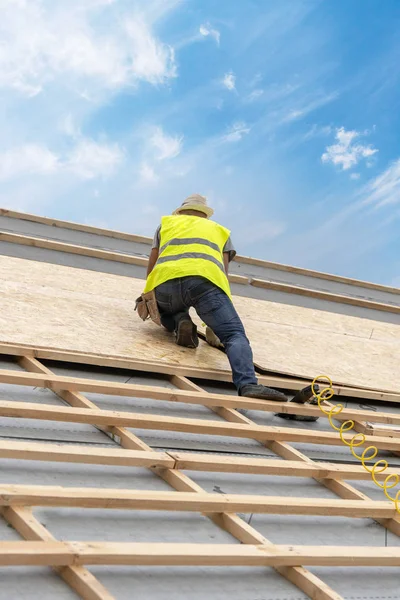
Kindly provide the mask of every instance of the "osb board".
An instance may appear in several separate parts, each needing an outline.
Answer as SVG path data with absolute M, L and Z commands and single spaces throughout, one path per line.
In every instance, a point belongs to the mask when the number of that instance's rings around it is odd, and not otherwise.
M 0 341 L 146 361 L 158 361 L 169 364 L 204 369 L 230 370 L 224 354 L 202 343 L 196 351 L 175 346 L 171 335 L 151 323 L 142 323 L 134 311 L 134 301 L 143 288 L 143 281 L 130 278 L 21 259 L 0 256 Z M 335 383 L 392 391 L 400 391 L 400 326 L 306 308 L 239 297 L 235 297 L 234 301 L 243 320 L 254 351 L 255 363 L 267 370 L 308 379 L 322 373 L 330 375 Z
M 134 311 L 135 300 L 143 288 L 143 281 L 125 277 L 21 259 L 0 256 L 0 341 L 18 344 L 25 344 L 41 347 L 147 361 L 156 361 L 190 367 L 230 371 L 226 356 L 202 342 L 196 351 L 174 345 L 172 335 L 150 322 L 143 323 Z
M 300 307 L 257 300 L 241 297 L 235 297 L 235 304 L 244 322 L 247 334 L 252 344 L 255 364 L 267 370 L 293 375 L 312 378 L 319 374 L 328 374 L 335 383 L 391 391 L 400 391 L 400 324 L 392 324 Z

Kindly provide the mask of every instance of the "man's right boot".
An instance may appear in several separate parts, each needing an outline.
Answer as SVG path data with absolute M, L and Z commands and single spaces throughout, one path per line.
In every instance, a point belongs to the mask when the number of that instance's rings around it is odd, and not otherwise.
M 176 327 L 175 332 L 175 340 L 178 345 L 190 348 L 197 348 L 199 344 L 199 341 L 197 333 L 197 328 L 189 316 L 183 316 L 179 321 Z
M 320 390 L 318 383 L 313 385 L 315 386 L 310 385 L 297 392 L 293 398 L 289 401 L 294 403 L 301 404 L 318 405 L 318 400 L 314 393 L 318 394 Z M 314 422 L 318 420 L 319 416 L 303 415 L 298 415 L 286 413 L 279 413 L 275 415 L 283 419 L 310 422 Z
M 242 387 L 239 391 L 239 395 L 244 397 L 260 399 L 267 400 L 271 400 L 283 402 L 289 401 L 285 394 L 274 389 L 264 386 L 260 384 L 249 384 Z

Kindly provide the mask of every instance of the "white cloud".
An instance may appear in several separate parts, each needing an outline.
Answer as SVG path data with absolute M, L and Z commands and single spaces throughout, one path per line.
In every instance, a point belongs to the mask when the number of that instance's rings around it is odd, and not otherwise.
M 80 129 L 77 125 L 74 119 L 70 113 L 67 113 L 64 117 L 60 119 L 59 126 L 60 131 L 66 135 L 72 138 L 76 139 L 80 137 L 81 133 Z
M 155 172 L 152 166 L 145 162 L 144 161 L 141 165 L 139 170 L 140 180 L 145 183 L 153 183 L 157 182 L 159 178 Z
M 66 3 L 43 0 L 0 0 L 0 34 L 2 41 L 0 48 L 0 86 L 13 89 L 27 96 L 35 96 L 55 79 L 78 90 L 82 83 L 87 87 L 91 85 L 106 89 L 132 85 L 141 80 L 156 84 L 176 75 L 176 68 L 172 49 L 164 44 L 155 37 L 149 24 L 142 18 L 127 17 L 108 8 L 113 4 L 108 1 L 89 1 Z M 95 19 L 108 19 L 109 23 L 93 27 Z
M 223 84 L 228 90 L 233 91 L 236 89 L 236 77 L 232 71 L 229 71 L 231 72 L 225 74 L 223 80 Z
M 37 144 L 27 144 L 11 149 L 0 154 L 0 180 L 3 181 L 14 179 L 24 175 L 32 174 L 41 175 L 45 175 L 53 173 L 57 171 L 59 167 L 58 157 L 47 148 Z
M 353 173 L 350 175 L 350 179 L 355 180 L 361 179 L 360 178 L 360 173 Z
M 229 129 L 227 134 L 222 137 L 223 141 L 228 142 L 236 142 L 241 140 L 244 136 L 250 132 L 250 127 L 246 123 L 242 122 L 235 122 Z
M 62 156 L 56 154 L 46 147 L 38 144 L 27 144 L 11 149 L 0 154 L 0 180 L 5 181 L 19 178 L 29 175 L 51 175 L 69 172 L 82 179 L 90 179 L 101 176 L 105 177 L 111 175 L 124 158 L 122 150 L 115 144 L 110 145 L 97 143 L 92 140 L 81 138 L 71 151 Z
M 373 204 L 375 207 L 380 208 L 384 206 L 398 204 L 400 201 L 400 159 L 397 159 L 380 175 L 368 183 L 363 191 L 366 196 L 362 204 Z
M 264 90 L 260 89 L 255 89 L 247 96 L 246 100 L 249 102 L 253 102 L 259 98 L 264 94 Z
M 327 147 L 321 158 L 323 162 L 329 162 L 340 167 L 344 170 L 347 170 L 355 166 L 363 159 L 369 158 L 378 152 L 378 150 L 369 145 L 358 144 L 353 142 L 363 134 L 354 130 L 347 131 L 342 127 L 338 129 L 337 128 L 335 137 L 337 141 L 337 143 Z
M 319 94 L 316 97 L 306 104 L 299 108 L 290 110 L 284 118 L 282 122 L 284 123 L 294 121 L 304 117 L 308 114 L 321 107 L 333 101 L 338 97 L 338 92 L 333 93 L 324 95 Z M 292 91 L 289 85 L 288 92 Z
M 131 50 L 129 58 L 132 62 L 127 74 L 128 76 L 141 79 L 154 84 L 162 83 L 166 79 L 176 76 L 176 69 L 174 52 L 172 48 L 161 43 L 154 37 L 149 29 L 143 21 L 139 19 L 132 19 L 127 22 L 126 27 L 129 37 Z
M 304 136 L 304 141 L 317 137 L 330 135 L 331 134 L 333 130 L 331 126 L 319 126 L 315 124 L 314 124 Z
M 106 177 L 112 174 L 124 159 L 124 153 L 117 144 L 98 143 L 89 139 L 81 139 L 66 158 L 63 166 L 69 171 L 84 179 L 91 179 L 97 177 Z
M 263 242 L 277 238 L 285 232 L 286 228 L 286 223 L 279 221 L 268 220 L 266 221 L 261 221 L 255 222 L 250 225 L 240 228 L 238 230 L 235 234 L 235 238 L 241 243 L 246 244 L 249 246 L 256 243 Z
M 211 24 L 202 24 L 199 29 L 200 34 L 205 37 L 210 36 L 214 38 L 217 44 L 218 46 L 220 42 L 220 33 L 218 30 L 214 29 L 209 25 Z
M 183 136 L 169 136 L 163 132 L 162 128 L 156 128 L 153 134 L 150 139 L 151 146 L 156 150 L 156 158 L 159 160 L 169 159 L 177 157 L 180 153 L 182 149 L 183 143 Z

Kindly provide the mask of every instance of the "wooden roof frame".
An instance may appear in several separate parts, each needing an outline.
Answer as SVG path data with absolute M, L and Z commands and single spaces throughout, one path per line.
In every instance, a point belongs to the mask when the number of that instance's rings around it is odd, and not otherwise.
M 31 506 L 105 506 L 104 500 L 94 489 L 4 485 L 0 485 L 0 513 L 26 540 L 19 542 L 3 542 L 0 549 L 0 565 L 50 565 L 84 600 L 112 600 L 111 594 L 85 567 L 90 564 L 201 565 L 226 565 L 271 566 L 310 597 L 322 600 L 340 600 L 341 596 L 304 567 L 309 565 L 400 566 L 399 548 L 278 546 L 272 543 L 235 513 L 235 511 L 270 512 L 277 514 L 340 515 L 351 518 L 370 517 L 396 535 L 400 535 L 400 519 L 390 501 L 373 501 L 344 480 L 366 478 L 360 465 L 338 465 L 314 462 L 287 442 L 307 438 L 307 443 L 335 443 L 335 434 L 306 429 L 260 426 L 233 408 L 238 406 L 274 412 L 286 408 L 297 414 L 313 414 L 319 409 L 297 405 L 289 407 L 280 404 L 208 393 L 184 375 L 170 371 L 168 377 L 177 390 L 57 376 L 36 357 L 42 356 L 39 350 L 1 344 L 0 354 L 14 355 L 26 373 L 18 371 L 0 371 L 0 382 L 48 388 L 66 403 L 66 407 L 14 402 L 0 402 L 0 415 L 92 423 L 120 445 L 120 449 L 96 448 L 88 450 L 83 457 L 78 446 L 27 442 L 0 444 L 0 458 L 78 462 L 105 465 L 133 465 L 147 467 L 176 491 L 166 492 L 102 489 L 108 508 L 123 507 L 127 509 L 190 510 L 201 512 L 244 545 L 88 543 L 56 540 L 33 515 Z M 324 500 L 251 496 L 208 494 L 185 473 L 185 469 L 311 477 L 336 494 L 338 500 Z M 215 433 L 255 439 L 284 460 L 209 456 L 203 454 L 164 452 L 155 451 L 124 425 L 145 427 L 146 423 L 153 429 L 189 430 L 198 433 Z M 196 403 L 207 407 L 224 420 L 216 422 L 101 410 L 84 395 L 85 390 L 124 396 L 143 395 L 147 398 Z M 359 410 L 342 413 L 345 418 L 356 417 L 360 428 L 369 416 L 379 423 L 399 423 L 399 415 Z M 373 444 L 392 451 L 400 450 L 400 439 L 374 435 Z M 120 361 L 109 358 L 106 366 L 120 368 Z M 148 370 L 138 361 L 125 368 Z M 79 364 L 96 364 L 94 356 L 86 363 L 81 355 Z M 63 360 L 73 359 L 70 353 L 64 353 Z M 57 353 L 43 358 L 61 358 Z M 150 371 L 156 373 L 157 364 Z

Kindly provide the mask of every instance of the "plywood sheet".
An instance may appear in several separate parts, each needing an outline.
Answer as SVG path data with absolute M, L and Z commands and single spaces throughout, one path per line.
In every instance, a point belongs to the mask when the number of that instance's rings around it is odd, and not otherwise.
M 143 286 L 143 281 L 114 275 L 8 257 L 0 257 L 0 341 L 139 360 L 159 362 L 196 368 L 229 371 L 228 362 L 224 354 L 202 343 L 196 351 L 175 346 L 170 334 L 151 323 L 142 323 L 134 311 L 134 303 Z M 235 304 L 243 320 L 253 348 L 255 361 L 263 369 L 304 378 L 312 378 L 321 373 L 329 374 L 335 383 L 400 392 L 400 326 L 306 308 L 235 296 Z
M 377 322 L 372 320 L 288 305 L 237 297 L 235 303 L 245 325 L 246 331 L 252 345 L 255 363 L 264 369 L 294 375 L 311 378 L 322 373 L 329 375 L 336 383 L 392 391 L 400 391 L 400 325 Z
M 171 334 L 150 322 L 143 323 L 134 311 L 135 300 L 143 288 L 143 281 L 114 275 L 21 259 L 0 256 L 0 341 L 18 344 L 23 344 L 146 361 L 160 361 L 164 363 L 206 369 L 230 370 L 226 356 L 202 342 L 196 351 L 175 346 Z

